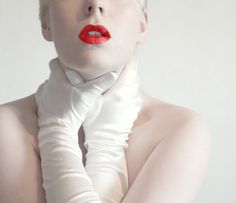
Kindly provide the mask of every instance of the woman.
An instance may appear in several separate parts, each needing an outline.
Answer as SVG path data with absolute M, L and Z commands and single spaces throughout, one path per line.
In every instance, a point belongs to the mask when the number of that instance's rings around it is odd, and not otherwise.
M 0 162 L 2 167 L 1 174 L 0 202 L 30 202 L 93 202 L 152 203 L 156 202 L 167 203 L 176 203 L 193 202 L 206 172 L 210 149 L 210 132 L 206 121 L 197 113 L 186 108 L 170 104 L 151 97 L 140 90 L 135 53 L 136 46 L 144 41 L 148 25 L 146 3 L 135 0 L 107 1 L 89 0 L 66 1 L 52 0 L 45 1 L 41 0 L 41 22 L 43 35 L 46 40 L 53 41 L 59 58 L 51 60 L 49 64 L 51 72 L 49 80 L 40 86 L 36 93 L 25 98 L 2 105 L 0 109 L 0 145 L 1 151 Z M 5 154 L 11 154 L 12 158 L 8 158 Z M 72 136 L 79 130 L 78 136 Z M 75 147 L 79 143 L 80 148 Z

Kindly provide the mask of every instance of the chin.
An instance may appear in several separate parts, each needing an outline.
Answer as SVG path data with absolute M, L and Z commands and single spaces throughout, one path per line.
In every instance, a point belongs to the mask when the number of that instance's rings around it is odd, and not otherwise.
M 103 70 L 112 68 L 114 65 L 114 61 L 115 61 L 113 56 L 110 55 L 112 54 L 103 53 L 94 51 L 94 52 L 85 53 L 81 54 L 83 55 L 77 56 L 76 63 L 77 63 L 79 67 L 87 69 L 99 69 Z

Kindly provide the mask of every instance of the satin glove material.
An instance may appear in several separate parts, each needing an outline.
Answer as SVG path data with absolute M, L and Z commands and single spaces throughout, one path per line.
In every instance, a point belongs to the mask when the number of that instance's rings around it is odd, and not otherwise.
M 50 70 L 50 78 L 42 84 L 38 89 L 35 95 L 36 102 L 38 107 L 38 124 L 39 128 L 38 137 L 38 144 L 40 151 L 42 172 L 43 176 L 43 186 L 46 192 L 46 198 L 48 203 L 102 203 L 97 193 L 94 189 L 92 181 L 87 174 L 82 162 L 82 153 L 78 144 L 78 131 L 88 111 L 94 103 L 94 102 L 101 94 L 112 86 L 117 76 L 113 73 L 107 73 L 98 78 L 85 82 L 84 83 L 78 73 L 72 70 L 63 70 L 58 58 L 55 58 L 49 62 Z
M 99 193 L 101 200 L 105 203 L 120 203 L 122 199 L 128 190 L 128 182 L 127 167 L 125 155 L 125 151 L 128 146 L 127 140 L 128 141 L 132 126 L 138 115 L 143 101 L 140 89 L 140 80 L 138 72 L 138 61 L 135 55 L 126 65 L 114 86 L 108 90 L 105 94 L 100 96 L 95 103 L 92 109 L 88 113 L 83 124 L 85 135 L 85 147 L 87 148 L 86 161 L 86 171 L 94 183 L 95 190 Z

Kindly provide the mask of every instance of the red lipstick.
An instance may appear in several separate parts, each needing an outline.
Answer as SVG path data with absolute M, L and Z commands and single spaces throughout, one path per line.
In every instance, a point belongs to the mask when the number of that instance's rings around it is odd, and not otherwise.
M 110 39 L 111 37 L 109 32 L 104 26 L 100 25 L 86 25 L 82 30 L 79 35 L 79 38 L 84 42 L 90 44 L 100 44 Z

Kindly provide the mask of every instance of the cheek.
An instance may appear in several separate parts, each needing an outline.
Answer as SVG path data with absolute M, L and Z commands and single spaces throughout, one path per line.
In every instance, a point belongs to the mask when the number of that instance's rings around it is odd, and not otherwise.
M 57 35 L 61 36 L 62 35 L 66 35 L 67 32 L 70 32 L 71 27 L 72 28 L 74 21 L 73 22 L 74 18 L 72 15 L 72 12 L 68 12 L 65 8 L 63 9 L 62 7 L 56 6 L 58 7 L 53 7 L 51 11 L 51 21 L 52 21 L 51 25 L 53 28 L 54 34 Z
M 124 40 L 127 44 L 128 42 L 131 46 L 131 44 L 135 44 L 137 40 L 139 30 L 137 20 L 135 19 L 131 19 L 130 17 L 128 21 L 128 18 L 127 18 L 125 19 L 124 19 L 123 23 L 121 27 L 122 27 L 120 31 L 121 37 L 122 35 L 122 40 Z
M 132 39 L 136 39 L 137 36 L 139 32 L 139 21 L 140 17 L 138 12 L 134 9 L 131 9 L 132 7 L 129 9 L 128 9 L 117 18 L 117 23 L 115 24 L 119 25 L 122 32 L 125 36 Z

